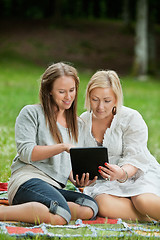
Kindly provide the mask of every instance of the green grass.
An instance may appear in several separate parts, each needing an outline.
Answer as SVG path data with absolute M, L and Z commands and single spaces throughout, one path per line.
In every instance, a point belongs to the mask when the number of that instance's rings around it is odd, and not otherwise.
M 0 181 L 8 181 L 10 174 L 10 167 L 13 159 L 16 153 L 16 150 L 14 138 L 14 127 L 16 118 L 22 107 L 28 104 L 33 104 L 38 102 L 39 80 L 41 75 L 47 66 L 40 67 L 22 59 L 14 58 L 6 59 L 0 59 L 0 70 L 1 68 L 0 77 Z M 156 158 L 159 163 L 160 161 L 160 106 L 160 82 L 156 79 L 149 79 L 145 82 L 140 82 L 130 77 L 123 77 L 121 78 L 124 94 L 124 101 L 125 105 L 136 109 L 141 113 L 149 128 L 149 137 L 148 146 L 151 152 Z M 80 85 L 78 101 L 78 114 L 81 114 L 84 110 L 85 89 L 92 72 L 80 72 Z M 15 238 L 4 237 L 0 234 L 0 239 L 13 239 Z M 39 236 L 34 239 L 41 239 Z M 137 238 L 129 238 L 131 239 L 138 239 Z M 126 237 L 125 239 L 130 239 Z
M 13 61 L 7 62 L 3 61 L 5 62 L 1 62 L 0 67 L 1 71 L 0 76 L 0 149 L 1 153 L 0 162 L 0 181 L 7 181 L 10 175 L 10 166 L 13 159 L 16 153 L 14 137 L 14 128 L 16 117 L 23 106 L 27 104 L 32 104 L 38 102 L 38 89 L 39 83 L 38 79 L 42 73 L 42 68 L 36 67 L 29 63 L 23 62 L 19 62 Z
M 124 94 L 124 104 L 139 111 L 142 115 L 148 127 L 149 136 L 148 141 L 148 147 L 150 151 L 156 158 L 159 163 L 160 161 L 160 130 L 159 132 L 160 126 L 160 80 L 154 79 L 149 79 L 148 81 L 144 82 L 138 82 L 134 79 L 124 78 L 123 80 L 122 78 L 122 83 Z

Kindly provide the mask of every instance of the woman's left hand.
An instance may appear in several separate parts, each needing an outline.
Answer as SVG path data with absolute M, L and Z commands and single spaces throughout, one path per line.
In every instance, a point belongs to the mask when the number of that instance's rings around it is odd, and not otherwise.
M 76 175 L 76 186 L 79 187 L 83 187 L 88 186 L 96 181 L 98 177 L 96 175 L 93 180 L 89 180 L 89 173 L 84 173 L 83 172 L 82 177 L 80 180 L 79 177 L 80 176 Z
M 122 179 L 123 177 L 124 172 L 123 172 L 122 168 L 117 165 L 106 163 L 105 162 L 105 167 L 101 166 L 99 166 L 99 172 L 104 179 L 111 181 L 119 179 Z
M 96 175 L 93 180 L 89 180 L 89 173 L 84 173 L 83 172 L 82 177 L 80 180 L 79 177 L 80 176 L 76 175 L 76 181 L 73 177 L 73 172 L 71 171 L 69 176 L 69 180 L 77 187 L 83 187 L 88 186 L 96 181 L 98 177 Z

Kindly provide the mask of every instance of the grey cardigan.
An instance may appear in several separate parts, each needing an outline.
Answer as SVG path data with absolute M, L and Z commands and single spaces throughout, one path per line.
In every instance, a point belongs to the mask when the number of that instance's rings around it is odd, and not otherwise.
M 56 181 L 60 183 L 65 186 L 67 182 L 71 169 L 70 155 L 66 151 L 59 154 L 44 160 L 36 161 L 35 162 L 31 161 L 31 156 L 33 148 L 37 145 L 51 145 L 56 144 L 51 135 L 49 128 L 46 124 L 44 113 L 41 105 L 26 105 L 20 112 L 16 120 L 15 129 L 15 138 L 17 149 L 17 154 L 13 161 L 11 168 L 12 173 L 21 168 L 27 164 L 30 164 L 37 168 L 43 172 Z M 83 138 L 79 135 L 78 144 L 71 139 L 69 137 L 67 128 L 65 128 L 58 123 L 57 124 L 63 138 L 63 142 L 67 143 L 71 143 L 75 145 L 75 146 L 79 145 L 79 146 L 83 145 L 82 140 Z M 83 132 L 82 130 L 83 126 L 83 122 L 79 119 L 78 121 L 79 129 L 79 133 Z

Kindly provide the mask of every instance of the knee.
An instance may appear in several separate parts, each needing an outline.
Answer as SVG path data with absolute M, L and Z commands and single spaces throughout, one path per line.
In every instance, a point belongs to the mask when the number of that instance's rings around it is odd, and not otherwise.
M 111 200 L 109 195 L 105 194 L 100 194 L 102 195 L 98 195 L 95 199 L 98 205 L 98 215 L 102 217 L 107 217 L 109 213 L 108 211 L 110 208 L 110 200 Z
M 56 212 L 54 213 L 51 212 L 49 208 L 44 205 L 40 203 L 36 202 L 33 202 L 29 203 L 31 206 L 33 214 L 34 212 L 35 223 L 39 223 L 37 224 L 43 223 L 55 225 L 64 225 L 68 223 L 66 219 L 62 216 L 57 214 Z
M 138 212 L 139 212 L 144 215 L 145 215 L 147 210 L 150 203 L 149 204 L 149 199 L 146 197 L 148 196 L 146 196 L 142 194 L 142 195 L 135 196 L 131 198 L 134 206 Z
M 94 214 L 93 210 L 89 207 L 85 206 L 80 206 L 79 209 L 79 215 L 80 217 L 78 218 L 85 219 L 92 219 L 94 215 Z
M 44 223 L 54 225 L 65 225 L 69 223 L 62 217 L 58 215 L 53 215 L 51 212 L 50 216 L 46 217 Z
M 98 207 L 97 202 L 93 199 L 89 197 L 87 198 L 80 197 L 82 198 L 78 198 L 75 203 L 81 205 L 79 206 L 83 207 L 83 212 L 86 217 L 87 215 L 87 219 L 94 219 L 96 216 L 98 212 Z

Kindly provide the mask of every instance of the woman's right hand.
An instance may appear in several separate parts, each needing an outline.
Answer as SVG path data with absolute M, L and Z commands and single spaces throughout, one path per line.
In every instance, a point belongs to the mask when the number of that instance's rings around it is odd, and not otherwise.
M 52 157 L 65 151 L 69 153 L 70 152 L 70 148 L 76 147 L 74 145 L 66 143 L 59 143 L 59 144 L 44 146 L 36 145 L 33 149 L 31 159 L 33 161 L 38 161 Z
M 65 151 L 69 153 L 70 152 L 70 148 L 74 148 L 75 146 L 71 144 L 65 143 L 63 143 L 64 147 L 64 151 Z

